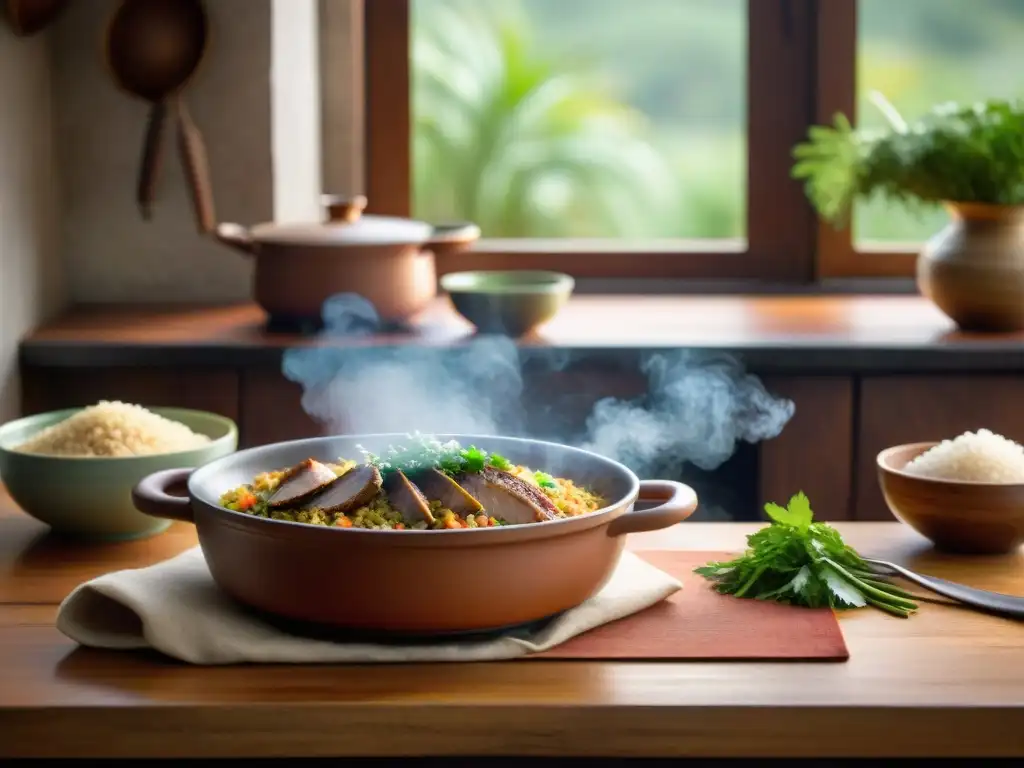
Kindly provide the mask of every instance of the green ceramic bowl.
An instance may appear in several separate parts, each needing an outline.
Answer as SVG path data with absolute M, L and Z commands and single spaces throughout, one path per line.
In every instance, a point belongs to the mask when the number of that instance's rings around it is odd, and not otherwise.
M 456 310 L 481 333 L 506 335 L 516 337 L 524 335 L 553 318 L 569 299 L 574 288 L 574 279 L 569 275 L 556 272 L 525 270 L 513 271 L 471 271 L 446 274 L 440 280 L 441 286 L 448 294 Z
M 234 452 L 237 447 L 237 427 L 231 419 L 211 413 L 178 408 L 148 408 L 153 412 L 186 425 L 194 431 L 211 437 L 209 443 L 193 450 L 139 457 L 86 458 L 54 457 L 21 453 L 11 450 L 34 434 L 69 417 L 82 409 L 75 408 L 30 416 L 0 425 L 0 480 L 23 511 L 52 528 L 54 532 L 80 538 L 106 541 L 134 539 L 156 534 L 166 529 L 171 522 L 146 516 L 136 510 L 131 497 L 132 489 L 139 480 L 159 470 L 183 467 L 196 467 Z

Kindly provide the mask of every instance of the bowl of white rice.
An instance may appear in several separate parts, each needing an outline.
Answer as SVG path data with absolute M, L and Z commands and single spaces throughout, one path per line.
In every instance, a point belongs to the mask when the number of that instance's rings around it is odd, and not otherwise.
M 164 531 L 171 522 L 154 519 L 136 511 L 130 494 L 137 481 L 159 470 L 183 467 L 196 467 L 236 451 L 238 438 L 236 423 L 222 415 L 190 409 L 147 407 L 116 401 L 103 401 L 88 407 L 56 411 L 26 417 L 0 425 L 0 480 L 19 507 L 27 514 L 50 526 L 54 532 L 81 538 L 109 541 L 139 538 Z
M 940 550 L 968 554 L 1007 554 L 1024 545 L 1024 445 L 984 428 L 949 439 L 895 446 L 882 451 L 877 458 L 879 482 L 888 507 L 896 517 L 932 541 Z

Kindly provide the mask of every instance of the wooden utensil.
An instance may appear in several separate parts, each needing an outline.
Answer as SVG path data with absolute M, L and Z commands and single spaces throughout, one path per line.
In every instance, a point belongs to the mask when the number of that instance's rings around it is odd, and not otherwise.
M 8 21 L 15 34 L 22 37 L 34 35 L 50 25 L 53 21 L 67 6 L 67 0 L 7 0 L 6 4 Z
M 215 219 L 206 153 L 201 135 L 190 118 L 182 100 L 181 91 L 198 67 L 205 49 L 208 33 L 207 19 L 200 0 L 124 0 L 109 26 L 106 46 L 108 63 L 120 87 L 129 93 L 152 103 L 144 143 L 136 194 L 143 217 L 149 219 L 160 163 L 163 128 L 169 106 L 174 106 L 177 118 L 179 150 L 192 193 L 199 231 L 204 234 L 213 230 Z

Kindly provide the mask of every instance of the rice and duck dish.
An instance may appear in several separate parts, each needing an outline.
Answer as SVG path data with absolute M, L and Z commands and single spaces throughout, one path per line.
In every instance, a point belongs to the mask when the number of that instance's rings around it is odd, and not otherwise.
M 325 463 L 311 457 L 292 467 L 261 473 L 249 483 L 223 493 L 219 502 L 228 509 L 270 519 L 315 525 L 388 530 L 435 530 L 477 528 L 537 523 L 585 515 L 606 506 L 606 500 L 570 480 L 512 463 L 501 456 L 474 447 L 464 448 L 454 441 L 446 443 L 427 438 L 416 438 L 409 447 L 390 447 L 383 457 L 366 452 L 364 462 L 345 459 Z

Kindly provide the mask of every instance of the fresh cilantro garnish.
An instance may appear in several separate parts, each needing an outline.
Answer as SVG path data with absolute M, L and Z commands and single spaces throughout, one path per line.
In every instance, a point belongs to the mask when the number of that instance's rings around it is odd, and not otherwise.
M 767 504 L 765 510 L 772 522 L 748 537 L 748 548 L 744 554 L 730 561 L 708 563 L 694 571 L 712 582 L 718 592 L 738 597 L 768 600 L 809 607 L 829 607 L 836 610 L 872 606 L 904 618 L 912 614 L 918 607 L 909 593 L 895 586 L 885 577 L 874 572 L 855 550 L 846 545 L 838 531 L 825 523 L 815 523 L 808 498 L 801 492 L 794 496 L 784 508 L 775 504 Z
M 813 520 L 813 514 L 807 497 L 802 491 L 792 497 L 786 508 L 773 503 L 765 504 L 765 512 L 773 522 L 793 527 L 803 531 L 807 530 Z
M 489 466 L 501 469 L 508 469 L 512 466 L 507 459 L 497 454 L 490 454 L 474 445 L 464 449 L 458 442 L 453 440 L 443 443 L 435 438 L 417 434 L 408 436 L 408 444 L 390 447 L 379 456 L 361 448 L 367 462 L 374 465 L 384 474 L 398 470 L 408 473 L 434 468 L 452 476 L 462 473 L 479 473 Z
M 487 465 L 487 454 L 474 446 L 468 447 L 470 448 L 459 451 L 458 456 L 462 463 L 461 470 L 476 473 L 481 472 Z
M 504 457 L 498 454 L 490 454 L 488 465 L 500 470 L 508 470 L 512 468 L 512 465 L 510 461 Z
M 557 487 L 555 481 L 551 475 L 541 471 L 536 471 L 534 474 L 534 478 L 539 487 L 553 489 Z

